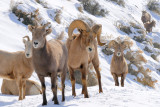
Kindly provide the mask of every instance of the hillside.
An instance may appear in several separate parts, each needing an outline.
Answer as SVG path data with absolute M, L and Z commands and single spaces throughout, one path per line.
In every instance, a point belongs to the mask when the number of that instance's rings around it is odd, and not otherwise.
M 27 24 L 33 24 L 31 20 L 26 22 L 25 18 L 28 20 L 25 14 L 31 14 L 32 13 L 37 16 L 32 17 L 33 19 L 36 17 L 41 25 L 47 22 L 51 22 L 52 33 L 46 38 L 49 40 L 58 36 L 63 30 L 65 34 L 63 41 L 64 43 L 68 37 L 68 27 L 71 22 L 75 19 L 87 19 L 93 22 L 98 24 L 102 24 L 101 42 L 106 43 L 106 46 L 98 46 L 98 50 L 100 62 L 102 81 L 103 93 L 98 94 L 98 86 L 88 87 L 89 99 L 85 99 L 81 93 L 81 85 L 76 84 L 76 91 L 77 95 L 74 99 L 71 95 L 71 91 L 72 89 L 71 85 L 70 80 L 66 80 L 66 101 L 61 103 L 61 90 L 58 90 L 58 97 L 60 105 L 58 106 L 73 106 L 71 107 L 80 106 L 87 106 L 122 107 L 131 107 L 140 106 L 149 107 L 151 106 L 156 107 L 160 106 L 160 43 L 160 15 L 154 12 L 149 10 L 147 6 L 148 1 L 144 0 L 125 0 L 120 5 L 112 0 L 95 0 L 99 5 L 95 11 L 100 10 L 100 13 L 96 12 L 97 15 L 93 15 L 90 12 L 85 10 L 87 7 L 83 8 L 83 2 L 80 0 L 13 0 L 0 0 L 0 49 L 12 52 L 22 50 L 24 50 L 24 46 L 22 40 L 23 36 L 27 35 L 31 38 L 32 37 L 31 33 L 28 29 Z M 122 38 L 126 37 L 130 37 L 133 43 L 133 45 L 129 51 L 129 49 L 124 52 L 127 58 L 127 52 L 132 52 L 131 54 L 137 62 L 138 58 L 135 53 L 140 51 L 142 52 L 137 54 L 140 55 L 146 60 L 142 63 L 139 61 L 144 71 L 140 71 L 137 65 L 131 62 L 128 57 L 127 62 L 131 68 L 125 80 L 125 87 L 114 87 L 114 81 L 110 72 L 110 66 L 112 55 L 107 55 L 103 52 L 109 42 L 119 36 Z M 29 107 L 27 106 L 34 107 L 41 106 L 42 100 L 42 95 L 27 96 L 25 100 L 21 101 L 17 101 L 18 97 L 9 95 L 4 95 L 0 93 L 0 106 L 15 107 Z M 142 11 L 145 10 L 151 14 L 152 19 L 156 21 L 156 25 L 153 29 L 153 32 L 145 34 L 145 29 L 141 20 Z M 46 78 L 46 84 L 47 88 L 46 91 L 48 103 L 47 107 L 53 106 L 52 97 L 52 92 L 50 88 L 50 78 Z M 37 75 L 34 72 L 30 79 L 39 82 Z M 16 10 L 22 13 L 25 13 L 23 18 L 16 14 Z M 0 87 L 2 82 L 2 79 L 0 79 Z M 59 78 L 58 86 L 60 86 L 60 80 Z M 13 9 L 15 9 L 15 13 L 13 13 Z M 160 1 L 157 2 L 160 4 Z M 94 1 L 92 4 L 94 5 Z

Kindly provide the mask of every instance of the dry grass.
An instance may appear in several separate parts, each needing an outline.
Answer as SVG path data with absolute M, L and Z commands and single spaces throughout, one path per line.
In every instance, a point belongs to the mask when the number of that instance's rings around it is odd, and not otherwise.
M 56 14 L 54 18 L 55 21 L 59 24 L 61 24 L 61 17 L 62 11 L 60 10 L 58 10 L 54 13 Z
M 147 69 L 144 68 L 142 63 L 147 63 L 147 60 L 143 57 L 142 53 L 144 52 L 142 50 L 139 50 L 135 51 L 129 51 L 125 54 L 125 58 L 131 62 L 128 64 L 128 69 L 129 73 L 135 76 L 136 76 L 137 79 L 135 80 L 137 81 L 144 85 L 154 88 L 154 86 L 157 81 L 158 80 L 153 80 L 151 76 L 150 75 L 151 71 L 152 72 L 151 70 L 147 68 Z M 132 64 L 138 68 L 137 72 L 132 66 L 131 66 Z M 137 75 L 140 73 L 145 77 L 141 77 L 141 78 Z
M 132 27 L 136 29 L 142 29 L 142 27 L 139 27 L 141 26 L 133 22 L 129 22 Z
M 160 15 L 160 2 L 157 0 L 150 0 L 147 5 L 148 9 L 154 12 L 154 13 L 158 13 L 156 14 Z

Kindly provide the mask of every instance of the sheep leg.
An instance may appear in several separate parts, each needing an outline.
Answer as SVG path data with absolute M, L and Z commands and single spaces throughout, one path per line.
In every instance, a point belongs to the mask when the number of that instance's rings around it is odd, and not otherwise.
M 114 79 L 115 83 L 115 86 L 119 86 L 118 77 L 114 72 L 112 75 Z
M 72 87 L 72 96 L 76 97 L 74 96 L 76 96 L 75 87 L 75 81 L 74 70 L 73 69 L 69 67 L 70 79 L 71 79 Z
M 121 87 L 124 87 L 124 80 L 126 76 L 126 74 L 122 74 L 121 77 Z
M 85 92 L 85 90 L 82 84 L 82 90 L 81 94 L 84 94 Z
M 83 86 L 82 91 L 82 93 L 84 89 L 84 96 L 85 98 L 89 98 L 87 89 L 87 85 L 86 76 L 87 70 L 88 68 L 87 67 L 83 67 L 81 70 L 82 76 L 82 86 L 83 84 L 82 88 Z
M 45 91 L 46 89 L 44 76 L 42 76 L 38 75 L 39 79 L 41 83 L 42 88 L 43 100 L 42 106 L 45 105 L 47 105 L 46 92 Z
M 64 70 L 61 75 L 61 80 L 62 92 L 62 102 L 65 101 L 65 79 L 67 71 L 67 67 L 64 67 Z
M 59 104 L 57 96 L 57 75 L 54 71 L 51 75 L 51 80 L 52 86 L 51 87 L 54 97 L 53 96 L 54 104 Z
M 99 63 L 95 62 L 98 60 L 93 60 L 92 62 L 96 72 L 98 79 L 99 89 L 99 93 L 103 92 L 101 82 L 101 76 L 99 67 Z
M 26 90 L 26 80 L 22 80 L 23 90 L 23 99 L 25 99 L 25 96 L 26 92 L 25 94 Z
M 23 91 L 22 84 L 22 78 L 20 77 L 19 76 L 16 80 L 17 85 L 19 90 L 19 100 L 23 100 L 23 96 L 22 91 Z

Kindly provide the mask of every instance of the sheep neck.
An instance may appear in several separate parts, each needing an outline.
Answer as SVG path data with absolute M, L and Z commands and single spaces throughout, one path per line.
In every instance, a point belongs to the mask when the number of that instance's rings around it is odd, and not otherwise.
M 42 48 L 38 48 L 38 49 L 33 48 L 33 60 L 34 62 L 33 63 L 44 63 L 45 61 L 48 62 L 49 60 L 50 58 L 50 54 L 48 53 L 52 53 L 48 51 L 50 51 L 50 48 L 48 44 L 46 39 L 45 38 L 45 43 L 43 47 Z M 46 60 L 47 58 L 48 60 Z M 36 61 L 37 62 L 35 62 L 35 61 Z
M 119 63 L 124 60 L 124 55 L 121 55 L 119 58 L 117 55 L 116 56 L 114 52 L 114 58 L 115 62 Z
M 30 58 L 26 58 L 25 53 L 23 53 L 22 58 L 23 63 L 30 68 L 34 69 L 33 68 L 32 63 L 32 57 Z

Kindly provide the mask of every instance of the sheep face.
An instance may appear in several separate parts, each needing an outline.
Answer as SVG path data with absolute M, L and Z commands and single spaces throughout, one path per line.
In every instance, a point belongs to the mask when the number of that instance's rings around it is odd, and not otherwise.
M 47 29 L 45 29 L 45 26 L 33 26 L 29 25 L 28 27 L 29 29 L 32 33 L 32 40 L 33 48 L 40 48 L 44 47 L 46 40 L 45 42 L 45 37 L 53 31 L 49 28 Z
M 79 29 L 81 37 L 82 37 L 81 41 L 81 45 L 84 45 L 85 46 L 87 51 L 90 52 L 92 52 L 94 49 L 94 40 L 96 36 L 92 31 L 86 32 L 88 31 L 83 30 L 85 31 Z
M 69 40 L 70 38 L 72 41 L 73 37 L 72 34 L 74 30 L 75 29 L 77 28 L 80 33 L 80 35 L 79 35 L 81 39 L 81 46 L 85 47 L 86 48 L 88 52 L 92 52 L 94 50 L 95 36 L 96 38 L 98 34 L 98 37 L 101 33 L 102 25 L 98 24 L 94 25 L 93 27 L 89 27 L 88 24 L 81 20 L 74 20 L 70 25 L 68 31 Z
M 31 42 L 29 38 L 30 37 L 26 36 L 24 37 L 23 38 L 23 44 L 24 42 L 25 48 L 25 54 L 26 58 L 31 58 L 32 56 L 32 40 Z M 24 38 L 27 38 L 29 39 L 27 40 L 25 40 Z
M 129 44 L 129 42 L 128 41 L 118 42 L 114 40 L 112 40 L 109 44 L 109 48 L 113 48 L 114 50 L 114 54 L 118 57 L 124 56 L 123 55 L 123 51 L 128 48 Z

